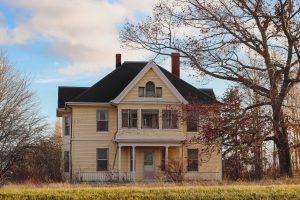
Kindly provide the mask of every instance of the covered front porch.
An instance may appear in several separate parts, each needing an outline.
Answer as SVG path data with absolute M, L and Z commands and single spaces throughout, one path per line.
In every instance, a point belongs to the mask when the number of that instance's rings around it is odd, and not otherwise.
M 158 179 L 162 178 L 163 174 L 163 170 L 167 168 L 169 163 L 170 159 L 180 162 L 182 161 L 182 144 L 175 144 L 169 143 L 165 144 L 141 143 L 118 143 L 118 168 L 119 178 L 122 182 L 122 174 L 127 173 L 132 173 L 133 181 L 144 181 Z M 129 156 L 125 157 L 128 162 L 124 161 L 122 157 L 122 151 L 126 151 L 129 152 Z M 126 171 L 126 166 L 121 165 L 129 165 Z
M 145 181 L 162 180 L 166 180 L 164 169 L 167 169 L 169 164 L 170 160 L 182 163 L 183 147 L 181 143 L 142 143 L 138 142 L 134 143 L 130 142 L 118 142 L 117 145 L 114 156 L 112 169 L 107 171 L 95 172 L 82 172 L 78 174 L 79 180 L 84 182 L 95 181 L 100 182 L 105 181 L 122 182 Z

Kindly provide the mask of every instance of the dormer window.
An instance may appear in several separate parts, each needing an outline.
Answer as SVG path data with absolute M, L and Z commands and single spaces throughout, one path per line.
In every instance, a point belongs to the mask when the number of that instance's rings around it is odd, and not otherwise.
M 146 83 L 146 88 L 145 86 L 146 92 L 146 97 L 155 97 L 155 84 L 151 81 L 150 81 Z
M 138 93 L 139 97 L 162 97 L 162 87 L 155 87 L 155 84 L 151 81 L 150 81 L 146 83 L 145 87 L 139 87 L 139 89 Z

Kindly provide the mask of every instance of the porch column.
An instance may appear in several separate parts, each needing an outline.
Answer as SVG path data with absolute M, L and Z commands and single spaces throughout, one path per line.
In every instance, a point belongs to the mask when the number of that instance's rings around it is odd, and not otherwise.
M 118 151 L 118 168 L 119 182 L 121 179 L 121 146 L 119 146 Z
M 179 148 L 179 161 L 181 168 L 183 167 L 182 154 L 182 144 Z
M 133 177 L 133 181 L 135 181 L 135 173 L 136 175 L 135 171 L 136 173 L 135 164 L 135 146 L 132 146 L 132 169 Z
M 168 169 L 168 146 L 165 146 L 165 169 Z

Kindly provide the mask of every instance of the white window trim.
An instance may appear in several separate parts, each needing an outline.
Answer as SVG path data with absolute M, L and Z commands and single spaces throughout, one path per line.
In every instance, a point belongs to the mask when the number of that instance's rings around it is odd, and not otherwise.
M 109 148 L 107 147 L 97 147 L 96 150 L 96 172 L 105 172 L 109 171 Z M 107 159 L 98 159 L 98 149 L 107 149 Z M 98 160 L 107 160 L 107 170 L 98 170 Z
M 108 133 L 109 131 L 109 111 L 106 109 L 97 109 L 96 112 L 96 133 Z M 106 111 L 107 113 L 107 117 L 108 127 L 107 131 L 98 131 L 97 128 L 97 121 L 98 123 L 97 116 L 97 112 L 99 111 Z M 102 121 L 104 120 L 99 120 Z

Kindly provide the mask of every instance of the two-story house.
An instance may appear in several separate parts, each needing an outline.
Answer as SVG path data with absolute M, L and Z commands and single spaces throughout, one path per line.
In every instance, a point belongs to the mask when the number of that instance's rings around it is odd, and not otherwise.
M 64 173 L 67 179 L 85 181 L 131 180 L 140 181 L 162 178 L 165 170 L 171 160 L 180 164 L 183 169 L 185 179 L 209 179 L 222 180 L 221 157 L 220 152 L 213 152 L 209 161 L 202 162 L 200 152 L 201 144 L 191 143 L 187 139 L 198 133 L 197 126 L 188 123 L 189 121 L 181 123 L 175 109 L 167 109 L 171 106 L 180 109 L 182 104 L 188 104 L 188 98 L 192 96 L 205 103 L 215 103 L 216 99 L 212 89 L 197 89 L 180 78 L 180 62 L 178 53 L 172 53 L 172 73 L 159 66 L 154 62 L 125 62 L 121 64 L 121 54 L 116 54 L 116 69 L 91 87 L 58 87 L 58 103 L 57 116 L 62 118 L 63 136 Z

